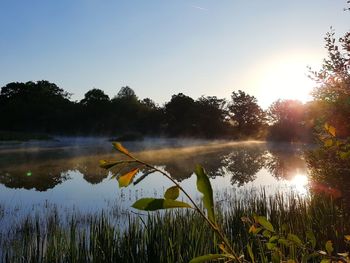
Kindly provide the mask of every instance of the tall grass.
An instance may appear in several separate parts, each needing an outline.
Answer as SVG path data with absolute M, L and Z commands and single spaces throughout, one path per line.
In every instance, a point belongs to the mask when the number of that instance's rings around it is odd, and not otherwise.
M 189 210 L 175 210 L 163 213 L 151 213 L 147 215 L 131 214 L 123 219 L 123 223 L 103 212 L 83 218 L 72 215 L 68 222 L 63 222 L 55 210 L 45 218 L 33 217 L 28 217 L 21 224 L 10 229 L 6 235 L 1 237 L 1 262 L 187 262 L 196 256 L 211 253 L 216 253 L 216 242 L 212 232 L 199 215 Z M 289 231 L 305 240 L 305 234 L 309 229 L 315 233 L 317 241 L 317 249 L 323 249 L 326 240 L 332 240 L 336 251 L 343 252 L 345 247 L 344 235 L 350 233 L 350 225 L 349 214 L 343 206 L 342 202 L 319 196 L 311 198 L 303 198 L 292 194 L 287 196 L 280 194 L 269 196 L 262 192 L 257 194 L 249 193 L 244 195 L 232 194 L 227 194 L 219 209 L 219 222 L 236 249 L 242 253 L 246 252 L 246 245 L 252 237 L 248 232 L 248 227 L 240 218 L 255 214 L 267 216 L 277 230 L 288 227 Z M 254 249 L 256 256 L 262 252 Z

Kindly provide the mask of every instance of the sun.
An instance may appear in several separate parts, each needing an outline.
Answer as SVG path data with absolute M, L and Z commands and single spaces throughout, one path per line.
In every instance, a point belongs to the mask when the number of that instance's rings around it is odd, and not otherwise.
M 298 100 L 304 103 L 312 99 L 310 93 L 315 85 L 314 81 L 308 77 L 308 73 L 307 64 L 304 60 L 291 57 L 281 58 L 267 63 L 260 67 L 260 71 L 255 81 L 255 84 L 258 95 L 257 96 L 259 101 L 264 108 L 266 108 L 278 99 L 289 99 Z

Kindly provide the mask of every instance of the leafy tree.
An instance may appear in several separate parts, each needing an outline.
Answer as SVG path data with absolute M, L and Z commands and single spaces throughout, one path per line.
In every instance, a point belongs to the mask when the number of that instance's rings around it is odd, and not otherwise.
M 84 99 L 82 99 L 80 103 L 84 105 L 96 105 L 96 104 L 109 102 L 109 96 L 105 94 L 102 90 L 94 88 L 86 93 L 84 97 Z
M 305 105 L 299 101 L 295 100 L 277 100 L 270 106 L 267 113 L 269 121 L 272 125 L 270 128 L 269 138 L 273 140 L 290 141 L 298 141 L 307 139 L 309 133 L 305 127 L 304 123 L 305 111 Z
M 334 32 L 329 32 L 325 38 L 328 57 L 324 61 L 322 68 L 318 71 L 311 71 L 311 76 L 317 83 L 317 87 L 314 88 L 313 95 L 316 105 L 322 110 L 318 111 L 322 114 L 315 117 L 322 121 L 320 121 L 319 131 L 322 132 L 324 123 L 328 123 L 336 128 L 338 136 L 344 138 L 350 136 L 350 31 L 336 41 Z
M 231 120 L 233 124 L 236 128 L 239 134 L 244 137 L 254 136 L 258 135 L 262 128 L 265 122 L 265 116 L 264 112 L 257 103 L 257 101 L 255 97 L 247 94 L 240 90 L 237 92 L 232 92 L 231 98 L 231 102 L 229 107 L 229 111 L 231 116 Z
M 171 101 L 165 104 L 165 114 L 167 125 L 167 132 L 172 136 L 185 135 L 189 135 L 194 134 L 196 129 L 195 118 L 195 101 L 191 97 L 187 96 L 182 93 L 176 95 L 172 95 Z
M 195 121 L 197 129 L 197 134 L 208 138 L 216 137 L 226 135 L 227 131 L 228 131 L 230 126 L 227 119 L 228 115 L 226 108 L 226 101 L 223 99 L 219 99 L 215 96 L 210 96 L 206 97 L 202 96 L 197 100 L 195 101 L 196 111 Z
M 136 95 L 133 89 L 132 89 L 128 86 L 124 86 L 126 87 L 122 87 L 119 92 L 118 91 L 117 97 L 122 98 L 132 97 L 136 97 Z
M 72 104 L 69 100 L 70 94 L 57 86 L 56 84 L 44 81 L 20 83 L 10 83 L 1 88 L 0 99 L 1 105 L 0 107 L 3 118 L 0 125 L 0 129 L 9 130 L 36 131 L 44 132 L 61 131 L 67 128 L 72 120 L 71 117 Z

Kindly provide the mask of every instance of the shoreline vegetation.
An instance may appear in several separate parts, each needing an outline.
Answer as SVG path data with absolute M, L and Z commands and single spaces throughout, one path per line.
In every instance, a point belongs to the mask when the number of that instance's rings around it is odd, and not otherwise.
M 8 262 L 184 262 L 188 262 L 193 258 L 200 255 L 219 252 L 218 244 L 208 226 L 204 224 L 200 216 L 190 210 L 182 210 L 148 213 L 130 213 L 126 215 L 118 211 L 114 213 L 110 210 L 100 212 L 93 215 L 82 216 L 77 214 L 65 219 L 54 209 L 48 208 L 51 212 L 44 217 L 30 215 L 17 225 L 13 225 L 8 231 L 2 235 L 0 240 L 1 262 Z M 315 250 L 326 251 L 325 244 L 331 240 L 333 249 L 332 254 L 336 255 L 349 250 L 349 242 L 347 238 L 350 231 L 349 213 L 343 202 L 323 195 L 305 197 L 297 196 L 292 193 L 287 197 L 281 194 L 267 196 L 263 190 L 259 192 L 251 192 L 240 195 L 227 193 L 219 198 L 224 201 L 219 202 L 217 217 L 219 223 L 227 236 L 231 240 L 236 251 L 245 255 L 245 259 L 250 259 L 247 249 L 247 244 L 251 246 L 256 262 L 263 262 L 260 258 L 262 254 L 270 258 L 272 251 L 265 246 L 259 246 L 259 239 L 266 238 L 262 234 L 258 236 L 250 231 L 245 219 L 257 215 L 263 215 L 267 217 L 277 233 L 282 234 L 291 233 L 301 240 L 291 246 L 284 244 L 285 254 L 296 263 L 308 253 L 306 246 L 311 242 L 315 242 L 314 246 Z M 321 255 L 315 255 L 306 262 L 321 262 Z M 315 239 L 311 241 L 307 233 L 313 233 Z

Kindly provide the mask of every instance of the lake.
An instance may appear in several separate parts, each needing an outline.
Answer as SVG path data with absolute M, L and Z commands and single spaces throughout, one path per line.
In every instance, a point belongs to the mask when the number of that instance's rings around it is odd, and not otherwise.
M 141 197 L 161 197 L 165 190 L 172 184 L 167 179 L 156 173 L 150 175 L 140 183 L 135 186 L 119 189 L 117 180 L 111 178 L 113 174 L 99 167 L 99 160 L 117 160 L 122 157 L 112 146 L 107 138 L 72 138 L 58 137 L 56 140 L 18 143 L 4 143 L 0 145 L 0 186 L 1 224 L 3 228 L 10 223 L 18 221 L 28 214 L 35 214 L 42 215 L 53 207 L 59 211 L 61 215 L 69 215 L 73 213 L 93 213 L 100 210 L 113 208 L 125 212 L 132 210 L 130 206 L 135 200 Z M 305 146 L 300 144 L 270 143 L 257 141 L 239 142 L 180 139 L 160 139 L 150 138 L 139 142 L 126 142 L 122 144 L 140 159 L 150 163 L 167 172 L 195 197 L 199 198 L 196 188 L 196 182 L 193 171 L 196 164 L 201 164 L 206 170 L 210 178 L 217 201 L 225 198 L 225 194 L 265 190 L 268 195 L 280 192 L 287 194 L 292 191 L 300 196 L 307 196 L 309 183 L 307 167 L 302 155 Z

